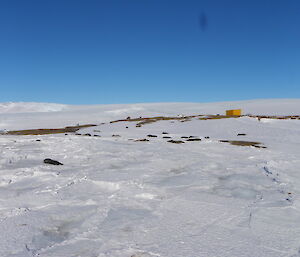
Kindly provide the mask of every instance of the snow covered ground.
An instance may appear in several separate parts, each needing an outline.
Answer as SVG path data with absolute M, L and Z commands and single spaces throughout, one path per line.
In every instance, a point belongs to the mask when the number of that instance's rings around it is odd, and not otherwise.
M 96 123 L 96 124 L 113 120 L 125 118 L 128 116 L 132 117 L 165 115 L 166 116 L 179 115 L 208 114 L 224 114 L 226 109 L 231 109 L 242 108 L 244 114 L 258 114 L 281 115 L 299 115 L 300 99 L 274 99 L 272 100 L 255 100 L 232 102 L 210 103 L 158 103 L 136 104 L 92 105 L 84 105 L 80 106 L 45 103 L 0 103 L 0 129 L 9 129 L 7 130 L 18 129 L 49 128 L 69 126 L 79 124 Z
M 109 121 L 128 117 L 188 114 L 223 114 L 227 108 L 243 108 L 244 113 L 261 114 L 299 114 L 300 100 L 257 100 L 241 102 L 202 104 L 193 103 L 80 106 L 14 103 L 0 105 L 0 129 L 51 128 L 86 123 L 105 124 L 80 130 L 80 134 L 92 134 L 88 136 L 71 134 L 65 135 L 22 136 L 0 135 L 0 257 L 21 257 L 33 256 L 52 257 L 148 257 L 152 256 L 159 257 L 300 257 L 300 120 L 260 120 L 248 117 L 212 120 L 200 120 L 196 118 L 186 122 L 167 120 L 136 127 L 136 122 L 125 122 L 109 123 Z M 258 141 L 268 148 L 260 148 L 229 145 L 218 140 L 235 140 Z M 47 157 L 63 162 L 62 166 L 47 165 L 42 162 Z M 169 143 L 169 139 L 185 141 L 181 144 Z M 202 141 L 186 141 L 191 135 Z M 135 139 L 149 139 L 144 142 Z M 236 136 L 240 132 L 246 136 Z

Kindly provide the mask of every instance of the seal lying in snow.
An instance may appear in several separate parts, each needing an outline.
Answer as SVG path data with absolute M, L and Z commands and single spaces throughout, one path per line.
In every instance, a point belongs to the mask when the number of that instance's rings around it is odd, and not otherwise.
M 44 163 L 48 164 L 57 165 L 63 165 L 63 164 L 55 160 L 49 159 L 51 158 L 46 158 L 45 160 L 44 158 Z

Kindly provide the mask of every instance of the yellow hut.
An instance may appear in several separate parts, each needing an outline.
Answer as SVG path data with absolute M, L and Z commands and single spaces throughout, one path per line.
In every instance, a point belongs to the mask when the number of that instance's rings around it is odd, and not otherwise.
M 226 115 L 229 116 L 240 116 L 242 112 L 242 110 L 240 109 L 235 109 L 231 110 L 226 110 Z

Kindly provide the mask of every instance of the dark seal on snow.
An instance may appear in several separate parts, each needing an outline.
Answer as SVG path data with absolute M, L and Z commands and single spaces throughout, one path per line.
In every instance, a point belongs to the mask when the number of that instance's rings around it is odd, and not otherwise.
M 63 164 L 55 160 L 49 159 L 51 158 L 48 158 L 44 159 L 44 161 L 45 164 L 59 165 L 63 165 Z

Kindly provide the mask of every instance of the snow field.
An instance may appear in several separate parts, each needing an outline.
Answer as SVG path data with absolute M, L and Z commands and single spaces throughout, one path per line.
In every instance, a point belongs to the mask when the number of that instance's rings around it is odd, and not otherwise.
M 134 122 L 108 123 L 78 131 L 81 135 L 89 132 L 92 136 L 69 134 L 34 136 L 0 136 L 0 252 L 0 256 L 9 257 L 39 256 L 44 257 L 122 257 L 172 257 L 177 256 L 198 257 L 295 257 L 300 256 L 300 206 L 299 202 L 300 184 L 300 133 L 299 120 L 276 120 L 259 122 L 255 119 L 246 118 L 201 121 L 196 119 L 187 122 L 173 121 L 161 121 L 136 128 Z M 238 146 L 219 142 L 220 139 L 258 141 L 265 145 L 266 149 Z M 43 163 L 44 158 L 52 158 L 61 162 L 64 166 L 51 166 Z M 170 144 L 162 136 L 169 136 L 176 140 L 184 140 L 184 144 Z M 197 136 L 202 141 L 188 142 L 182 136 Z M 125 115 L 120 110 L 112 109 L 110 115 Z M 150 142 L 137 142 L 129 140 L 147 138 Z M 246 136 L 236 136 L 244 132 Z M 150 134 L 158 137 L 146 137 Z

